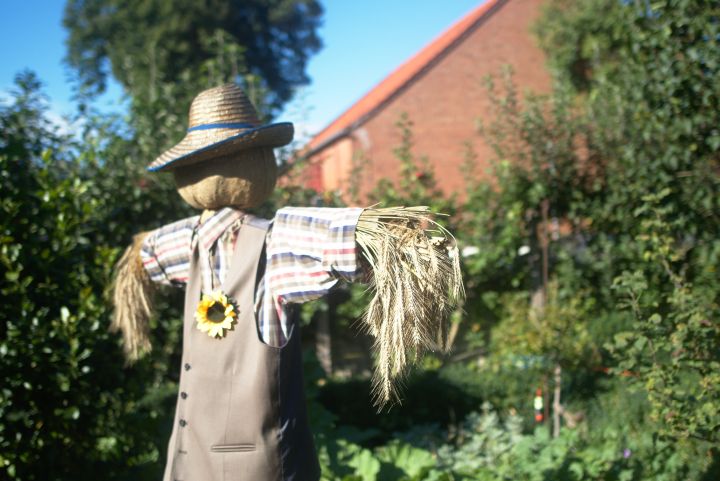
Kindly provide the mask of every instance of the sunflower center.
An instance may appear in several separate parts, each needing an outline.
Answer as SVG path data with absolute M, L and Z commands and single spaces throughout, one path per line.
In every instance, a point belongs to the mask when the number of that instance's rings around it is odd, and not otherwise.
M 220 302 L 216 302 L 208 308 L 207 313 L 207 318 L 210 322 L 217 323 L 222 322 L 225 318 L 225 308 Z

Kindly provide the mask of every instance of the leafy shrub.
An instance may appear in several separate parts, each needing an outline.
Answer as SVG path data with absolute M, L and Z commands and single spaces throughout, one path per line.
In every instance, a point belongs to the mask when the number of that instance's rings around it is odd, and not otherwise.
M 168 214 L 155 206 L 168 204 L 162 188 L 144 189 L 136 160 L 131 161 L 129 142 L 104 122 L 87 125 L 86 148 L 79 156 L 77 140 L 60 134 L 44 117 L 46 105 L 36 78 L 30 74 L 20 74 L 12 103 L 0 107 L 0 233 L 0 291 L 4 300 L 0 306 L 0 373 L 4 381 L 0 403 L 0 469 L 6 477 L 29 480 L 46 479 L 50 472 L 55 479 L 90 479 L 101 470 L 107 479 L 154 478 L 159 477 L 173 410 L 176 378 L 171 360 L 178 357 L 179 315 L 161 299 L 153 355 L 131 368 L 125 368 L 117 336 L 108 334 L 110 310 L 106 297 L 113 264 L 135 229 L 149 225 Z
M 411 374 L 405 383 L 402 403 L 382 412 L 378 413 L 372 404 L 371 397 L 370 381 L 365 379 L 353 379 L 341 381 L 329 381 L 320 389 L 318 400 L 337 416 L 337 422 L 342 425 L 350 425 L 362 430 L 373 430 L 375 442 L 384 442 L 392 438 L 395 432 L 407 430 L 416 425 L 433 423 L 442 426 L 446 426 L 462 418 L 481 404 L 479 392 L 473 392 L 470 380 L 476 373 L 468 369 L 464 370 L 465 378 L 461 380 L 456 367 L 453 376 L 447 376 L 443 370 L 419 370 Z

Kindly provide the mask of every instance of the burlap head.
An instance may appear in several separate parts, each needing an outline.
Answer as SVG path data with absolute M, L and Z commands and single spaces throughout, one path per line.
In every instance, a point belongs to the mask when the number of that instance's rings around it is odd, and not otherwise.
M 268 198 L 273 191 L 277 177 L 277 165 L 272 148 L 257 148 L 215 158 L 210 162 L 202 162 L 175 168 L 173 172 L 178 191 L 184 200 L 194 208 L 214 210 L 224 207 L 233 207 L 244 209 L 258 206 Z

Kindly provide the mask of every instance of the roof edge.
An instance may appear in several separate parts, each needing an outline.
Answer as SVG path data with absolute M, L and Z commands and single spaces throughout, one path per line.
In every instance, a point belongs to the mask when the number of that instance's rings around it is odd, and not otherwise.
M 456 22 L 379 82 L 317 134 L 307 144 L 309 148 L 307 155 L 312 156 L 345 136 L 372 118 L 375 114 L 408 88 L 443 59 L 483 23 L 510 0 L 488 0 L 467 15 Z M 313 141 L 330 131 L 333 126 L 360 104 L 365 101 L 385 83 L 402 73 L 444 39 L 448 42 L 421 64 L 396 86 L 392 88 L 365 112 L 359 112 L 358 117 L 351 121 L 345 126 L 338 126 L 339 130 L 328 137 L 320 141 L 318 145 L 312 146 Z M 458 33 L 453 30 L 463 27 Z M 446 39 L 449 35 L 453 38 Z M 467 21 L 467 25 L 462 24 Z

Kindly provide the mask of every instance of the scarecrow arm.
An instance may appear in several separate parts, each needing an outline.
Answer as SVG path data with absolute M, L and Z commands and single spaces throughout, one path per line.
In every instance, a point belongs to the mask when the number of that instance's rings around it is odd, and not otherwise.
M 136 235 L 116 266 L 113 294 L 114 314 L 111 329 L 122 332 L 126 357 L 129 362 L 133 362 L 152 348 L 149 339 L 149 321 L 151 317 L 154 283 L 178 285 L 185 284 L 189 270 L 192 234 L 199 217 L 193 216 L 161 227 L 150 232 L 146 232 Z
M 128 362 L 132 362 L 151 349 L 151 344 L 149 340 L 149 321 L 152 310 L 154 287 L 151 279 L 143 264 L 140 251 L 149 233 L 144 232 L 135 236 L 131 245 L 127 248 L 115 267 L 113 294 L 114 311 L 111 326 L 112 332 L 121 331 L 123 336 L 125 354 Z
M 402 208 L 365 209 L 360 216 L 356 228 L 356 241 L 369 268 L 369 286 L 373 296 L 362 317 L 364 329 L 376 339 L 373 348 L 377 359 L 373 382 L 375 404 L 381 406 L 397 400 L 396 383 L 405 372 L 407 366 L 427 350 L 443 350 L 445 322 L 464 294 L 459 264 L 459 255 L 452 235 L 434 220 L 434 216 L 426 206 Z
M 324 208 L 284 207 L 277 212 L 269 236 L 266 253 L 267 259 L 266 272 L 273 274 L 266 276 L 266 292 L 271 292 L 278 303 L 303 303 L 320 298 L 326 294 L 341 280 L 357 281 L 361 273 L 358 269 L 354 230 L 363 208 Z

